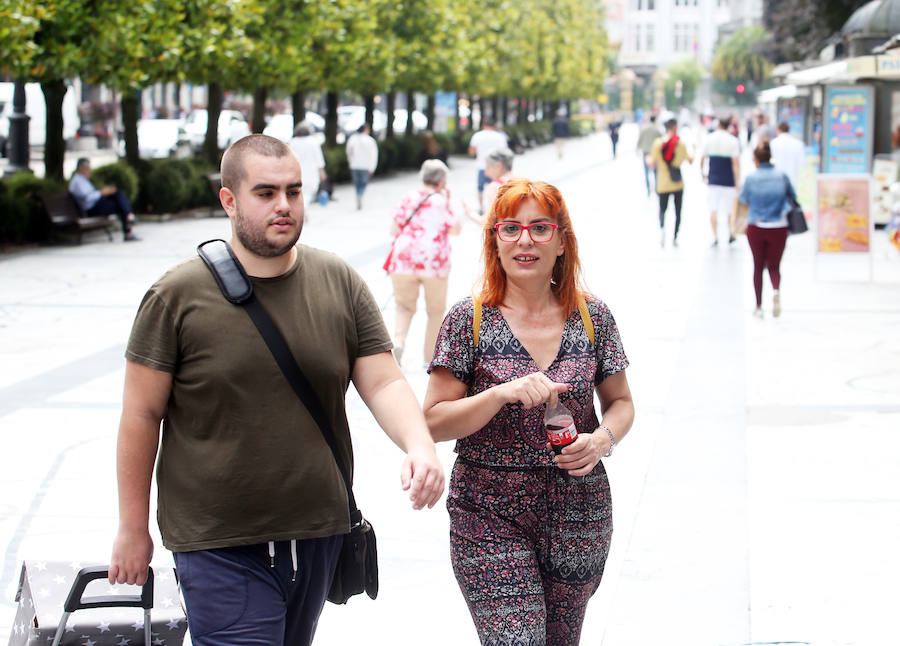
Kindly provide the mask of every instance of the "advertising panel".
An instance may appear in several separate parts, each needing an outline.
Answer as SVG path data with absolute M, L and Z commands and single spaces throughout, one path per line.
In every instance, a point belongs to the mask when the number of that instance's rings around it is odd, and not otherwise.
M 869 173 L 873 142 L 874 91 L 871 86 L 830 86 L 826 88 L 823 112 L 822 161 L 822 173 Z
M 833 175 L 819 174 L 816 178 L 816 224 L 817 250 L 822 253 L 857 252 L 869 253 L 872 228 L 870 193 L 870 180 L 869 176 L 851 175 Z
M 809 105 L 809 97 L 803 96 L 788 98 L 779 98 L 777 101 L 777 123 L 786 122 L 790 127 L 789 132 L 800 140 L 806 143 L 807 124 Z

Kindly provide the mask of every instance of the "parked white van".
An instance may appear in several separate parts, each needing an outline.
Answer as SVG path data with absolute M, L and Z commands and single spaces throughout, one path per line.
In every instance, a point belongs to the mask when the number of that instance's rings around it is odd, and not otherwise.
M 31 146 L 43 146 L 46 138 L 46 105 L 43 93 L 39 83 L 25 83 L 26 103 L 26 114 L 30 117 L 29 124 L 29 142 Z M 6 157 L 6 145 L 9 134 L 9 118 L 13 113 L 13 104 L 14 82 L 0 82 L 0 153 Z M 66 141 L 73 139 L 76 135 L 80 122 L 74 88 L 69 86 L 62 103 L 63 123 L 63 136 Z

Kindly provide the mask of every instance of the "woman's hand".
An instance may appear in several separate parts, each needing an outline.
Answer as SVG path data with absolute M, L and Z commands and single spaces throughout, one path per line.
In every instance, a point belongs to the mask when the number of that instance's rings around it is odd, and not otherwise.
M 579 433 L 577 439 L 564 447 L 561 454 L 552 458 L 558 467 L 565 469 L 573 476 L 582 476 L 590 473 L 605 454 L 609 451 L 610 445 L 609 437 L 605 432 L 594 433 Z M 551 445 L 547 442 L 547 448 L 551 449 Z
M 565 383 L 554 382 L 541 372 L 537 372 L 492 388 L 494 394 L 502 399 L 503 403 L 521 403 L 526 410 L 533 408 L 547 402 L 552 406 L 556 405 L 560 393 L 565 392 L 569 389 L 569 385 Z

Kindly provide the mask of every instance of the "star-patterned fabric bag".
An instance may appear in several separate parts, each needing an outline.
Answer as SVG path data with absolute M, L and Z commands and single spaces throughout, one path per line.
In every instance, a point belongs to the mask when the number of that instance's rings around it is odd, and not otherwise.
M 79 563 L 28 560 L 23 563 L 16 598 L 18 605 L 16 616 L 10 634 L 9 646 L 49 646 L 53 640 L 65 611 L 66 602 L 78 575 L 86 565 Z M 137 646 L 145 644 L 144 610 L 140 607 L 90 607 L 73 612 L 62 629 L 61 646 Z M 152 646 L 176 646 L 183 643 L 187 627 L 185 614 L 180 601 L 174 569 L 167 567 L 154 567 L 154 574 L 150 633 Z M 105 577 L 90 582 L 84 590 L 83 605 L 87 605 L 95 597 L 114 601 L 128 595 L 141 596 L 141 587 L 131 585 L 109 585 Z

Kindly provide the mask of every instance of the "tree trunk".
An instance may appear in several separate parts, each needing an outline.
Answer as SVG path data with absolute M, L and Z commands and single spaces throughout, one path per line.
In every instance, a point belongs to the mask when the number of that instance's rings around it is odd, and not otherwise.
M 479 97 L 478 101 L 479 109 L 479 120 L 478 129 L 481 129 L 483 126 L 484 119 L 486 115 L 486 109 L 487 103 L 484 97 Z
M 124 134 L 125 150 L 125 157 L 129 165 L 136 167 L 139 161 L 139 152 L 137 130 L 137 125 L 140 106 L 140 91 L 123 92 L 121 100 L 122 118 Z
M 302 90 L 296 90 L 291 96 L 291 100 L 294 128 L 305 119 L 305 92 Z
M 508 114 L 509 102 L 508 98 L 504 96 L 505 97 L 501 97 L 501 113 L 502 127 L 505 127 L 508 122 Z
M 499 108 L 499 97 L 495 94 L 491 99 L 491 116 L 494 120 L 494 122 L 502 127 L 502 124 L 500 123 Z
M 203 148 L 203 157 L 212 164 L 217 166 L 219 162 L 218 135 L 218 124 L 224 97 L 222 86 L 216 82 L 211 82 L 208 87 L 207 116 L 208 121 L 207 126 L 207 130 Z
M 268 91 L 267 87 L 259 87 L 254 91 L 251 124 L 251 129 L 253 133 L 261 133 L 265 127 L 265 107 Z
M 426 111 L 427 123 L 427 129 L 433 131 L 434 129 L 435 115 L 436 101 L 436 97 L 434 93 L 430 93 L 427 97 Z
M 527 123 L 527 99 L 520 97 L 517 102 L 517 116 L 516 120 L 519 125 Z
M 337 113 L 338 101 L 338 93 L 330 90 L 326 95 L 326 105 L 327 109 L 325 130 L 326 146 L 337 146 L 338 117 Z
M 406 99 L 407 119 L 405 131 L 405 136 L 410 137 L 413 133 L 413 123 L 412 114 L 415 109 L 415 98 L 414 91 L 410 90 L 406 92 Z
M 365 123 L 368 124 L 371 135 L 376 136 L 374 125 L 374 110 L 375 108 L 374 95 L 366 94 L 363 98 L 365 109 Z
M 387 122 L 386 127 L 386 138 L 393 138 L 394 136 L 393 117 L 396 105 L 396 92 L 392 90 L 386 93 Z
M 64 181 L 63 166 L 65 150 L 65 144 L 63 136 L 63 125 L 62 104 L 67 88 L 63 79 L 56 79 L 41 83 L 46 106 L 45 141 L 44 159 L 45 167 L 45 177 L 60 182 Z

